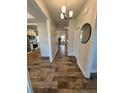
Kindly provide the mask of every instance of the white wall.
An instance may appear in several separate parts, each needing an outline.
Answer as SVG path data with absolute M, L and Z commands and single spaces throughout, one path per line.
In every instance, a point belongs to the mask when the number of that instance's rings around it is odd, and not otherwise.
M 35 0 L 35 1 L 40 8 L 46 16 L 47 18 L 47 28 L 48 38 L 49 48 L 50 52 L 49 50 L 50 56 L 50 62 L 52 62 L 54 58 L 56 53 L 57 53 L 58 48 L 57 43 L 57 31 L 56 33 L 57 30 L 55 25 L 46 7 L 43 1 L 44 0 Z
M 77 57 L 77 61 L 78 65 L 86 78 L 89 78 L 90 76 L 92 66 L 89 66 L 91 67 L 88 66 L 92 64 L 90 60 L 89 62 L 90 57 L 91 59 L 90 54 L 93 52 L 95 52 L 91 50 L 92 45 L 91 47 L 93 41 L 92 40 L 94 36 L 93 35 L 94 30 L 91 31 L 93 32 L 92 33 L 90 40 L 85 44 L 82 44 L 79 39 L 79 36 L 80 30 L 83 24 L 88 23 L 90 23 L 92 27 L 92 29 L 93 29 L 94 29 L 94 26 L 96 17 L 96 0 L 88 0 L 85 4 L 82 9 L 76 17 L 77 18 L 72 19 L 69 23 L 69 27 L 72 29 L 69 29 L 68 33 L 70 39 L 68 43 L 70 44 L 67 44 L 72 46 L 70 46 L 73 51 L 74 52 L 69 54 L 74 55 Z M 87 13 L 84 13 L 84 11 L 87 7 L 88 10 Z M 72 42 L 73 41 L 75 42 Z
M 56 45 L 58 45 L 57 40 L 57 32 L 56 27 L 52 21 L 50 21 L 50 33 L 49 37 L 50 35 L 51 48 L 52 51 L 51 52 L 52 56 L 51 61 L 53 61 L 58 50 L 58 46 Z
M 39 42 L 41 54 L 42 57 L 50 57 L 50 53 L 49 50 L 50 52 L 49 47 L 48 38 L 47 27 L 47 23 L 38 23 L 37 28 L 38 30 Z
M 29 74 L 27 71 L 27 93 L 33 93 L 32 87 Z
M 66 35 L 65 31 L 63 31 L 57 30 L 57 41 L 59 37 L 60 38 L 62 35 Z
M 74 18 L 69 21 L 68 35 L 68 47 L 67 45 L 68 49 L 68 55 L 73 56 L 74 54 L 74 48 L 73 50 L 74 46 L 74 31 L 76 26 L 75 23 L 75 19 Z
M 89 58 L 88 62 L 89 66 L 88 64 L 88 71 L 87 72 L 90 76 L 90 73 L 96 73 L 97 71 L 97 19 L 94 27 L 94 31 L 92 33 L 92 38 L 91 36 L 92 41 L 91 42 L 91 46 L 89 56 L 88 60 Z

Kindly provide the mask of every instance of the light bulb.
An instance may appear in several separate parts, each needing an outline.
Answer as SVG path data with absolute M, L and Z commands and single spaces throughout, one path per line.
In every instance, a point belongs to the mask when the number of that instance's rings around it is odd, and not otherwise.
M 62 13 L 66 13 L 66 8 L 67 7 L 63 6 L 62 6 L 61 10 L 62 8 Z
M 69 16 L 71 19 L 73 15 L 73 11 L 69 11 Z
M 61 19 L 64 19 L 64 15 L 61 13 L 60 15 Z

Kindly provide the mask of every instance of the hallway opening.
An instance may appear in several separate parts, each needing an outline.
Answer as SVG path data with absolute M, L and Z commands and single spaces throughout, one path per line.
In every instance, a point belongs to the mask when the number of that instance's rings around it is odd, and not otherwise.
M 39 38 L 37 29 L 37 25 L 28 25 L 27 28 L 27 52 L 29 53 L 34 50 L 38 48 L 40 49 L 39 46 Z
M 32 46 L 34 47 L 32 52 L 27 54 L 27 65 L 30 79 L 32 87 L 34 93 L 96 93 L 97 89 L 97 56 L 97 44 L 96 40 L 97 34 L 96 36 L 97 31 L 96 26 L 96 0 L 83 0 L 79 1 L 75 0 L 68 2 L 69 3 L 67 13 L 70 9 L 74 10 L 74 16 L 70 18 L 66 17 L 69 16 L 63 13 L 64 17 L 64 20 L 61 16 L 57 15 L 62 11 L 59 11 L 60 7 L 64 4 L 64 0 L 28 0 L 28 10 L 27 12 L 31 15 L 33 15 L 27 18 L 28 22 L 28 26 L 34 25 L 34 23 L 37 27 L 37 31 L 38 35 L 35 35 L 36 37 L 32 37 L 31 40 L 33 45 Z M 86 23 L 90 26 L 83 29 L 82 29 Z M 33 49 L 32 48 L 28 46 L 27 47 L 28 51 Z M 35 38 L 38 36 L 38 40 Z M 29 30 L 31 31 L 31 26 Z M 34 48 L 36 47 L 36 44 L 38 48 Z M 72 12 L 71 10 L 71 14 L 72 16 Z M 30 43 L 28 44 L 31 46 Z M 37 43 L 35 41 L 36 39 Z

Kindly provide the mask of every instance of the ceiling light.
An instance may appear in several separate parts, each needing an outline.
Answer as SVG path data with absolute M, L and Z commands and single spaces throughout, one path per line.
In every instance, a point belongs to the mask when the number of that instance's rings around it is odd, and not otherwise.
M 89 9 L 89 7 L 87 8 L 85 8 L 84 13 L 84 14 L 88 14 L 87 13 Z
M 60 18 L 63 19 L 71 19 L 73 16 L 73 11 L 71 11 L 73 10 L 69 11 L 69 18 L 66 14 L 66 8 L 67 4 L 66 6 L 67 2 L 66 0 L 65 1 L 65 6 L 63 6 L 61 7 L 61 11 Z

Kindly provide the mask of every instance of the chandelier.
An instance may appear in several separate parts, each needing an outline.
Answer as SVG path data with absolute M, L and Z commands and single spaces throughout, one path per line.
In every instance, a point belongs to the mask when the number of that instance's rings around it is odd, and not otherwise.
M 65 5 L 61 7 L 61 12 L 60 17 L 62 20 L 65 19 L 72 19 L 73 15 L 73 11 L 71 9 L 69 12 L 69 17 L 65 14 L 67 14 L 66 10 L 66 6 Z M 66 3 L 65 2 L 65 4 L 66 4 Z

